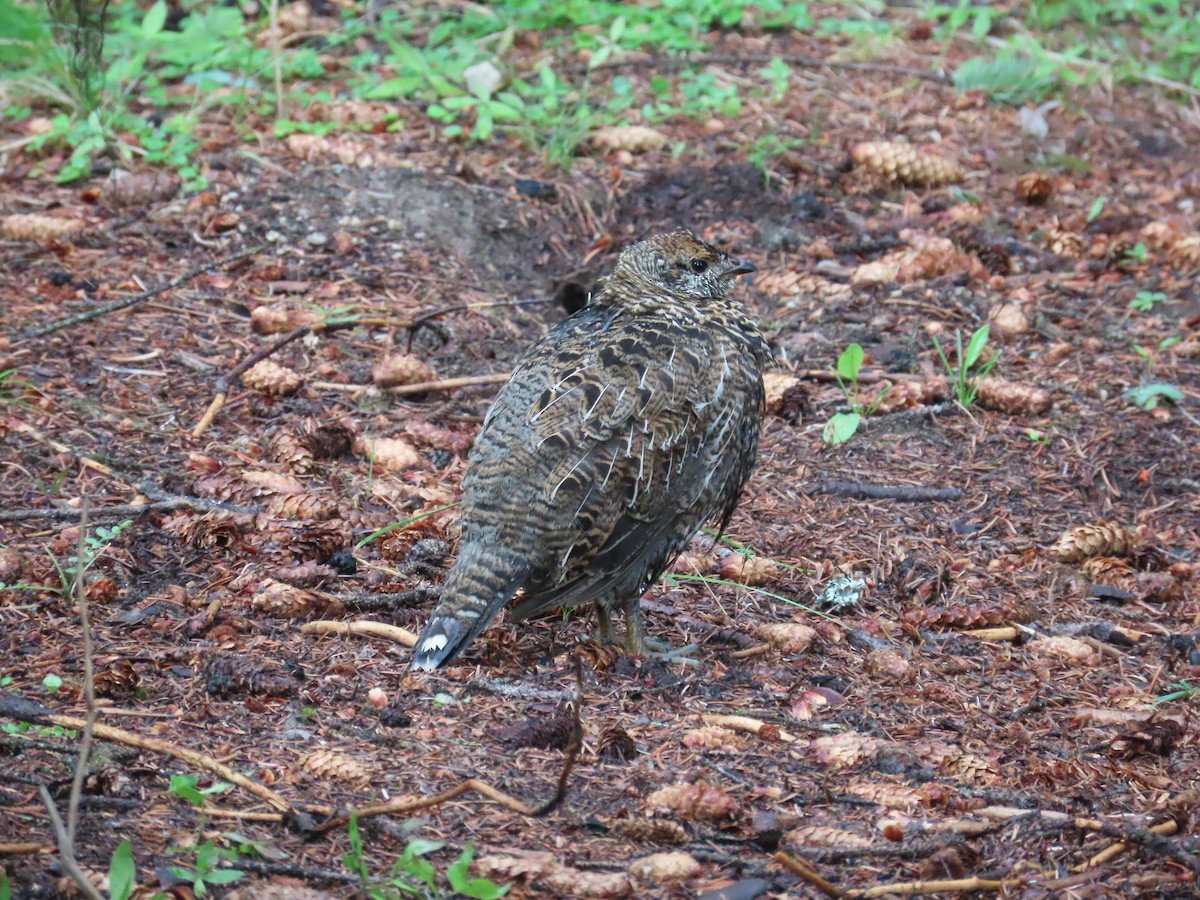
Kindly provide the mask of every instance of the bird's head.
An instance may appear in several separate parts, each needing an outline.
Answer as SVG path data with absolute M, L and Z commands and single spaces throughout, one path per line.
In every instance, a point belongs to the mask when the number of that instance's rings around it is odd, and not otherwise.
M 736 275 L 754 272 L 755 268 L 748 260 L 738 259 L 703 241 L 686 229 L 660 234 L 630 246 L 623 251 L 608 283 L 613 288 L 620 286 L 638 292 L 652 292 L 657 289 L 681 300 L 721 299 L 727 294 Z

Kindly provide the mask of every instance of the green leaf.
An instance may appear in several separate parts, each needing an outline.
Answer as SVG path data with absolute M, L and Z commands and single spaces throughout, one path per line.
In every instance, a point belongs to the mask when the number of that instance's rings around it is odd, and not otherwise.
M 446 875 L 452 889 L 458 893 L 476 900 L 496 900 L 508 892 L 510 886 L 500 886 L 485 878 L 469 879 L 468 874 L 469 865 L 474 853 L 473 846 L 468 843 L 458 860 L 447 868 Z
M 1091 205 L 1085 220 L 1089 223 L 1095 220 L 1102 212 L 1107 202 L 1108 197 L 1100 196 Z
M 974 332 L 969 341 L 960 367 L 964 372 L 973 368 L 978 361 L 987 344 L 991 326 L 985 325 Z
M 245 876 L 245 872 L 235 869 L 221 869 L 210 872 L 206 875 L 204 881 L 209 884 L 229 884 Z
M 121 842 L 112 854 L 108 875 L 111 900 L 127 900 L 131 894 L 136 882 L 136 868 L 130 842 L 126 840 Z
M 168 8 L 165 0 L 158 0 L 148 11 L 141 22 L 141 34 L 144 39 L 149 39 L 161 34 L 167 20 Z
M 832 416 L 825 426 L 822 436 L 824 442 L 831 446 L 837 446 L 851 439 L 856 432 L 861 420 L 859 413 L 840 413 Z
M 1177 404 L 1183 401 L 1184 395 L 1181 390 L 1173 385 L 1162 383 L 1153 383 L 1129 389 L 1124 395 L 1140 408 L 1148 411 L 1157 408 L 1160 400 L 1164 399 Z
M 864 360 L 864 350 L 858 343 L 851 343 L 837 359 L 837 373 L 847 380 L 856 382 Z
M 44 676 L 42 680 L 42 687 L 48 692 L 56 692 L 62 688 L 63 684 L 62 678 L 56 674 L 51 673 Z

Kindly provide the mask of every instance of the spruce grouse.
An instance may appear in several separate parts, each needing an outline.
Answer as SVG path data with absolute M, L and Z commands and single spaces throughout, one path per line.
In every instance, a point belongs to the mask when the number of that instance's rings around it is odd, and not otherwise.
M 735 277 L 755 270 L 682 229 L 629 246 L 583 308 L 528 348 L 496 398 L 471 451 L 463 485 L 460 548 L 437 605 L 418 640 L 412 668 L 431 671 L 458 656 L 520 588 L 524 592 L 509 613 L 516 621 L 558 607 L 593 603 L 600 640 L 613 641 L 612 610 L 625 612 L 627 650 L 638 655 L 646 651 L 639 599 L 709 518 L 726 527 L 755 462 L 764 397 L 762 370 L 774 362 L 769 346 L 743 305 L 726 297 Z

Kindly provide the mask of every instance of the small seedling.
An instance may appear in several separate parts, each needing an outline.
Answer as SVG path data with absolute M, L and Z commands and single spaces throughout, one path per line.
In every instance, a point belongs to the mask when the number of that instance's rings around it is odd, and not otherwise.
M 1026 435 L 1030 441 L 1039 447 L 1044 448 L 1048 447 L 1052 437 L 1046 432 L 1032 428 L 1027 430 Z
M 980 359 L 987 345 L 989 336 L 989 326 L 985 325 L 973 332 L 964 350 L 961 330 L 955 332 L 956 365 L 952 366 L 936 337 L 932 337 L 935 349 L 954 388 L 957 402 L 964 408 L 969 408 L 977 397 L 977 381 L 985 377 L 994 369 L 1000 358 L 999 352 L 991 359 L 979 365 Z
M 1148 250 L 1144 243 L 1138 242 L 1132 247 L 1124 251 L 1123 257 L 1125 261 L 1141 264 L 1145 262 L 1148 256 Z
M 436 867 L 424 857 L 445 847 L 443 842 L 412 838 L 383 880 L 372 875 L 357 816 L 352 813 L 348 827 L 350 851 L 343 856 L 344 865 L 359 879 L 364 895 L 371 900 L 393 900 L 402 896 L 440 897 Z M 497 900 L 508 892 L 509 886 L 502 886 L 484 878 L 471 879 L 468 874 L 469 864 L 475 852 L 469 843 L 459 857 L 445 872 L 451 888 L 456 894 L 479 900 Z M 420 824 L 420 820 L 412 820 L 401 827 L 411 831 Z
M 219 848 L 210 840 L 197 848 L 193 867 L 173 866 L 168 867 L 171 874 L 189 884 L 197 897 L 207 896 L 210 886 L 228 885 L 244 877 L 245 872 L 237 869 L 220 867 L 222 862 L 237 860 L 238 851 Z
M 1144 313 L 1151 312 L 1157 304 L 1168 302 L 1167 294 L 1160 292 L 1138 291 L 1134 299 L 1130 301 L 1128 305 L 1131 310 Z
M 1181 403 L 1185 397 L 1177 386 L 1164 383 L 1150 383 L 1126 390 L 1125 396 L 1138 407 L 1147 411 L 1157 408 L 1161 400 L 1165 400 L 1175 404 Z
M 827 423 L 823 432 L 823 440 L 831 446 L 836 446 L 849 440 L 856 432 L 863 418 L 868 417 L 876 411 L 890 389 L 886 388 L 869 403 L 864 402 L 859 378 L 865 357 L 861 344 L 852 343 L 841 354 L 833 371 L 852 412 L 835 414 Z
M 1108 201 L 1107 197 L 1102 196 L 1094 200 L 1090 207 L 1085 220 L 1090 223 L 1100 216 Z

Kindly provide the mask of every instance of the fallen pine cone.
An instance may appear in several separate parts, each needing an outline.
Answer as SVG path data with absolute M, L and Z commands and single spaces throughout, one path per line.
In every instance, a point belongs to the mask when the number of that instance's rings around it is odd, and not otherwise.
M 862 142 L 850 148 L 850 156 L 857 165 L 887 180 L 910 186 L 935 186 L 957 183 L 963 180 L 965 172 L 956 162 L 924 148 L 898 142 Z
M 1063 563 L 1076 563 L 1091 557 L 1120 556 L 1128 556 L 1135 544 L 1135 535 L 1131 530 L 1117 524 L 1102 521 L 1097 523 L 1070 528 L 1052 545 L 1046 551 L 1052 560 Z
M 1021 384 L 995 377 L 987 377 L 976 382 L 977 398 L 980 405 L 986 408 L 1014 415 L 1039 415 L 1046 412 L 1051 406 L 1052 398 L 1048 390 L 1038 387 Z
M 1054 192 L 1054 183 L 1048 176 L 1040 172 L 1030 172 L 1020 177 L 1016 184 L 1016 195 L 1023 202 L 1030 205 L 1041 205 L 1048 201 Z

